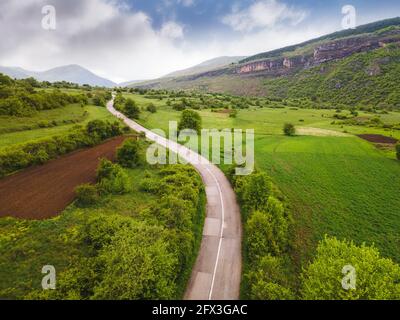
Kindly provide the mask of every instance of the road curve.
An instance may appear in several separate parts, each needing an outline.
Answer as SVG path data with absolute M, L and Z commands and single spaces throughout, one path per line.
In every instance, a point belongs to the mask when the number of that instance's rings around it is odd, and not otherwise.
M 189 163 L 193 165 L 201 176 L 205 187 L 207 202 L 206 216 L 200 250 L 187 288 L 184 296 L 185 300 L 234 300 L 239 299 L 239 295 L 241 275 L 241 248 L 242 230 L 240 213 L 235 194 L 228 180 L 220 169 L 198 154 L 183 146 L 160 136 L 133 121 L 114 109 L 112 100 L 107 105 L 107 109 L 114 115 L 124 121 L 126 125 L 136 131 L 145 133 L 147 138 L 165 147 L 178 154 Z

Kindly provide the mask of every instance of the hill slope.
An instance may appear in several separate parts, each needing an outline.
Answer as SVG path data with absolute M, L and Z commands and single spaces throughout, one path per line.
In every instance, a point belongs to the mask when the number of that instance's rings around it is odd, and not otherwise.
M 54 82 L 63 81 L 75 83 L 80 85 L 87 84 L 93 86 L 108 87 L 112 87 L 116 85 L 115 83 L 107 79 L 100 77 L 88 70 L 78 65 L 68 65 L 51 69 L 46 71 L 40 72 L 25 70 L 21 68 L 11 67 L 0 67 L 0 72 L 14 78 L 18 79 L 22 79 L 32 77 L 40 81 L 45 81 Z
M 201 63 L 193 67 L 171 73 L 163 77 L 164 78 L 178 77 L 191 75 L 199 73 L 206 72 L 219 68 L 221 68 L 240 61 L 247 58 L 242 56 L 235 56 L 231 57 L 227 56 L 218 57 Z
M 169 79 L 159 79 L 134 86 L 145 88 L 182 89 L 228 93 L 238 95 L 255 95 L 281 99 L 292 98 L 302 98 L 311 99 L 315 102 L 330 103 L 334 108 L 336 104 L 352 105 L 361 104 L 374 108 L 379 103 L 390 108 L 400 108 L 400 100 L 397 85 L 399 81 L 398 70 L 400 63 L 400 18 L 376 22 L 360 27 L 355 30 L 347 30 L 329 35 L 301 44 L 257 55 L 241 60 L 239 64 L 192 75 Z

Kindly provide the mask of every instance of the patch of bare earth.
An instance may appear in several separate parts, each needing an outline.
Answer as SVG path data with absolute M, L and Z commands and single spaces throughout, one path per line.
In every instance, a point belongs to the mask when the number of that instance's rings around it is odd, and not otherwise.
M 396 144 L 398 140 L 394 138 L 381 135 L 377 134 L 361 134 L 357 136 L 367 141 L 377 144 L 385 144 L 385 145 L 389 144 L 394 145 Z
M 110 160 L 114 160 L 116 148 L 124 141 L 125 137 L 120 136 L 112 139 L 100 145 L 87 149 L 76 151 L 49 162 L 40 166 L 32 167 L 12 175 L 6 177 L 0 180 L 0 217 L 10 216 L 27 219 L 46 219 L 60 214 L 74 199 L 74 189 L 79 185 L 85 183 L 90 183 L 95 181 L 97 167 L 100 158 L 106 158 Z

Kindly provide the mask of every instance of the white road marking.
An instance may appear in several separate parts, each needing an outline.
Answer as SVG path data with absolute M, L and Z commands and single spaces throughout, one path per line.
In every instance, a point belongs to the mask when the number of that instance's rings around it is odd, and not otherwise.
M 209 168 L 208 168 L 205 163 L 204 167 L 209 173 L 215 181 L 217 186 L 220 200 L 221 204 L 221 214 L 220 235 L 217 253 L 216 259 L 212 276 L 212 280 L 208 299 L 211 300 L 213 292 L 216 275 L 217 270 L 219 262 L 222 244 L 225 221 L 224 203 L 222 194 L 222 190 L 219 182 L 216 177 Z M 125 116 L 114 108 L 113 105 L 109 105 L 109 110 L 113 114 L 118 116 L 116 117 L 123 119 L 126 124 L 135 130 L 146 133 L 146 137 L 162 145 L 164 144 L 159 142 L 159 138 L 165 143 L 164 147 L 168 148 L 175 152 L 180 153 L 179 145 L 176 146 L 178 150 L 173 150 L 170 144 L 171 141 L 155 134 L 149 130 L 138 124 Z M 187 154 L 188 162 L 191 162 L 189 156 L 192 151 L 187 149 Z
M 211 300 L 214 286 L 215 278 L 218 266 L 221 248 L 223 236 L 224 226 L 225 221 L 224 220 L 224 204 L 222 195 L 222 191 L 219 183 L 217 179 L 213 173 L 205 166 L 205 168 L 211 175 L 215 181 L 216 182 L 219 193 L 221 205 L 221 215 L 222 217 L 220 227 L 220 236 L 217 254 L 216 260 L 213 273 L 210 291 L 209 294 L 209 300 Z

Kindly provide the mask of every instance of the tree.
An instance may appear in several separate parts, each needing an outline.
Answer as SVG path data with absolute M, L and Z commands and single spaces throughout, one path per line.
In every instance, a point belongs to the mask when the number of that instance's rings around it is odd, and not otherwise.
M 264 173 L 256 173 L 251 175 L 243 177 L 235 183 L 235 188 L 244 205 L 250 210 L 263 210 L 266 206 L 273 187 L 272 182 L 268 175 Z
M 94 137 L 98 137 L 103 140 L 103 139 L 107 138 L 108 135 L 107 130 L 107 123 L 101 120 L 93 120 L 89 122 L 86 127 L 88 132 L 89 136 Z
M 124 194 L 130 190 L 130 184 L 129 179 L 127 175 L 122 168 L 122 167 L 117 164 L 114 164 L 110 161 L 106 159 L 102 159 L 99 165 L 97 172 L 97 177 L 99 190 L 104 193 L 119 194 Z
M 284 126 L 283 131 L 285 135 L 290 136 L 294 136 L 296 132 L 295 126 L 294 125 L 290 123 L 288 123 L 284 124 Z
M 260 300 L 289 300 L 294 299 L 294 295 L 288 287 L 287 276 L 283 271 L 284 269 L 283 264 L 280 258 L 267 255 L 261 259 L 255 271 L 251 271 L 245 276 L 248 280 L 250 291 L 250 295 L 251 299 Z
M 140 114 L 140 110 L 135 101 L 131 99 L 127 99 L 125 103 L 125 113 L 127 117 L 134 119 L 138 119 Z
M 200 115 L 196 112 L 192 110 L 184 110 L 182 113 L 178 128 L 180 131 L 186 129 L 190 129 L 194 130 L 199 134 L 200 134 L 202 123 Z
M 99 199 L 98 191 L 97 190 L 95 186 L 88 184 L 84 184 L 79 186 L 75 189 L 76 197 L 76 201 L 77 205 L 83 207 L 92 205 L 96 203 Z
M 152 103 L 151 103 L 147 106 L 146 110 L 151 113 L 156 113 L 157 111 L 157 110 L 156 106 Z
M 163 228 L 158 226 L 153 226 L 138 222 L 129 227 L 125 227 L 118 231 L 112 239 L 112 242 L 101 250 L 100 259 L 104 264 L 104 279 L 95 287 L 93 299 L 122 299 L 126 300 L 155 299 L 172 299 L 176 290 L 176 286 L 175 282 L 176 274 L 177 258 L 169 252 L 168 243 L 165 238 Z
M 397 159 L 400 160 L 400 142 L 398 143 L 397 143 L 396 147 L 396 151 Z
M 287 245 L 288 239 L 287 232 L 288 234 L 288 221 L 284 214 L 284 209 L 282 203 L 273 197 L 269 197 L 267 208 L 262 211 L 256 211 L 251 214 L 246 224 L 246 231 L 248 239 L 247 242 L 249 257 L 254 260 L 267 254 L 278 255 L 284 251 Z
M 325 300 L 353 300 L 357 299 L 366 300 L 400 299 L 400 266 L 396 264 L 391 260 L 380 256 L 378 249 L 364 245 L 360 247 L 349 241 L 341 241 L 335 238 L 327 237 L 319 243 L 316 256 L 313 262 L 303 271 L 302 277 L 302 287 L 301 291 L 303 299 L 312 300 L 322 299 Z M 342 287 L 342 283 L 345 279 L 346 273 L 343 272 L 345 266 L 350 266 L 354 268 L 355 282 L 354 280 L 355 289 L 348 288 L 348 291 Z
M 97 106 L 104 107 L 106 106 L 106 102 L 104 98 L 105 97 L 99 96 L 101 95 L 96 95 L 93 99 L 93 104 Z
M 124 142 L 122 146 L 117 149 L 117 159 L 118 163 L 124 167 L 129 168 L 134 168 L 140 165 L 139 148 L 139 146 L 138 142 L 132 139 L 129 139 Z

